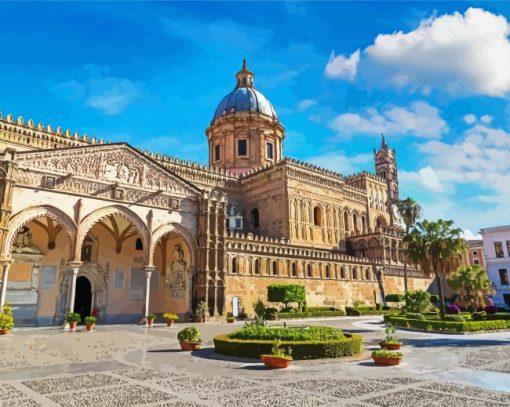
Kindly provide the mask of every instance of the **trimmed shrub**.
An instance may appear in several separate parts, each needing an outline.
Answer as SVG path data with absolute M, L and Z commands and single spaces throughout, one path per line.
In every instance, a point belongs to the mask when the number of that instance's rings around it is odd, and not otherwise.
M 459 306 L 455 304 L 451 304 L 446 307 L 446 313 L 449 314 L 460 314 L 461 311 Z
M 267 297 L 269 302 L 277 302 L 284 303 L 288 308 L 288 303 L 295 302 L 300 305 L 305 303 L 305 290 L 304 286 L 299 285 L 285 284 L 276 284 L 267 286 Z
M 177 333 L 177 339 L 181 342 L 186 342 L 197 343 L 201 342 L 200 336 L 200 332 L 196 327 L 192 326 L 183 329 Z
M 478 311 L 480 312 L 476 312 L 472 313 L 471 318 L 474 321 L 478 321 L 487 319 L 487 315 L 486 315 L 485 311 Z
M 360 353 L 362 349 L 362 339 L 361 335 L 353 334 L 345 334 L 342 339 L 323 341 L 282 341 L 281 346 L 287 349 L 291 349 L 293 359 L 298 360 L 306 359 L 335 358 L 354 355 Z M 267 341 L 261 340 L 243 340 L 230 338 L 229 335 L 218 335 L 214 340 L 215 352 L 223 355 L 252 358 L 259 358 L 261 354 L 270 354 L 273 344 L 272 340 Z
M 508 313 L 497 313 L 493 314 L 487 314 L 486 317 L 487 320 L 509 320 L 510 322 L 510 314 Z
M 385 296 L 385 301 L 388 302 L 396 303 L 405 301 L 405 296 L 401 294 L 389 294 Z
M 422 290 L 418 290 L 413 292 L 408 292 L 405 297 L 406 301 L 406 308 L 411 311 L 416 312 L 421 312 L 426 311 L 430 304 L 430 292 Z
M 423 320 L 425 319 L 425 316 L 423 314 L 419 313 L 407 313 L 406 316 L 406 318 L 410 319 Z
M 492 305 L 487 305 L 485 309 L 485 312 L 490 315 L 495 314 L 496 314 L 497 310 L 496 306 L 491 304 Z
M 458 314 L 453 314 L 455 315 L 446 315 L 444 319 L 446 321 L 460 322 L 464 322 L 465 320 L 463 316 Z
M 390 322 L 399 327 L 410 328 L 414 328 L 426 331 L 451 332 L 468 332 L 485 331 L 505 329 L 510 329 L 510 320 L 495 320 L 473 321 L 456 322 L 441 320 L 412 320 L 404 317 L 387 315 L 385 318 L 385 322 Z
M 277 313 L 279 319 L 297 319 L 304 318 L 327 317 L 333 317 L 344 316 L 347 314 L 342 310 L 338 310 L 334 311 L 317 311 L 295 312 L 288 313 L 284 312 Z
M 439 302 L 439 296 L 434 294 L 433 293 L 430 297 L 430 302 L 434 304 L 435 304 Z
M 342 330 L 324 326 L 311 326 L 306 328 L 278 327 L 271 327 L 260 325 L 250 325 L 252 326 L 247 326 L 240 330 L 234 332 L 229 335 L 230 339 L 251 340 L 277 340 L 287 341 L 334 340 L 343 338 Z

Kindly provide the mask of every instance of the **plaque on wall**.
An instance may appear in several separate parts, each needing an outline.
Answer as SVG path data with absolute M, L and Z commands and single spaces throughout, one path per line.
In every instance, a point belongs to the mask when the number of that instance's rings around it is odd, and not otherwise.
M 42 276 L 41 287 L 44 288 L 54 288 L 56 279 L 56 266 L 44 266 Z
M 114 281 L 114 288 L 117 289 L 123 289 L 124 287 L 124 270 L 122 269 L 117 269 L 115 270 Z

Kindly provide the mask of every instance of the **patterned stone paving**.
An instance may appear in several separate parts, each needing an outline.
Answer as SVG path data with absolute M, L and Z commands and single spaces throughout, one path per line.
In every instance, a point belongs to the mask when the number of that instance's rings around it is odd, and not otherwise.
M 24 381 L 0 386 L 0 407 L 27 407 L 53 405 L 69 407 L 112 407 L 145 405 L 165 407 L 198 407 L 202 406 L 247 407 L 306 407 L 310 406 L 389 407 L 432 407 L 436 406 L 491 407 L 510 406 L 510 393 L 483 390 L 477 387 L 446 383 L 440 383 L 413 377 L 367 378 L 350 379 L 321 377 L 303 378 L 302 372 L 296 371 L 276 380 L 267 377 L 241 378 L 186 373 L 175 370 L 161 370 L 141 368 L 133 368 L 123 370 L 91 374 L 73 375 L 64 375 L 41 379 Z

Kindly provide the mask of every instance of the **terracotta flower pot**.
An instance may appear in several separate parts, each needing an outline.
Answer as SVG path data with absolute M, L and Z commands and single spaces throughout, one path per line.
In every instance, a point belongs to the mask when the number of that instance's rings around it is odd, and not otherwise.
M 227 323 L 233 323 L 236 321 L 233 319 L 227 319 Z
M 268 320 L 273 321 L 274 321 L 278 319 L 278 316 L 276 315 L 269 315 L 268 318 Z
M 181 341 L 180 344 L 182 350 L 186 351 L 190 351 L 199 350 L 201 346 L 201 343 L 185 342 Z
M 172 326 L 174 321 L 171 319 L 167 319 L 166 321 L 167 327 L 171 327 Z
M 147 326 L 152 327 L 154 322 L 154 319 L 147 319 Z
M 86 331 L 88 332 L 92 332 L 95 328 L 95 323 L 86 323 Z
M 69 321 L 69 327 L 71 331 L 75 331 L 77 326 L 78 321 Z
M 400 349 L 402 345 L 399 343 L 386 343 L 383 341 L 382 340 L 379 344 L 381 348 L 381 349 L 394 350 L 398 350 Z
M 8 329 L 0 329 L 0 335 L 6 335 L 10 333 L 10 330 Z
M 290 358 L 283 357 L 279 357 L 268 355 L 261 355 L 261 361 L 269 368 L 286 368 L 292 363 L 292 359 Z
M 402 357 L 380 357 L 372 356 L 373 359 L 376 365 L 397 365 L 401 363 Z

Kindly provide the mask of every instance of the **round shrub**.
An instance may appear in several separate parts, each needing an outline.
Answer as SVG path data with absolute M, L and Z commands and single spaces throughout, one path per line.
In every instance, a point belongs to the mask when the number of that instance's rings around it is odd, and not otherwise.
M 177 335 L 177 339 L 181 342 L 184 342 L 197 343 L 201 342 L 200 336 L 200 332 L 196 327 L 192 326 L 193 327 L 184 328 L 183 330 L 179 331 Z
M 489 305 L 487 305 L 485 309 L 486 314 L 487 314 L 491 315 L 496 313 L 497 311 L 497 307 L 495 305 L 491 304 Z
M 341 330 L 335 328 L 324 326 L 312 326 L 304 328 L 282 327 L 275 327 L 259 325 L 251 325 L 234 332 L 229 335 L 230 339 L 251 340 L 268 340 L 272 341 L 276 340 L 287 341 L 318 341 L 342 339 L 344 335 Z
M 408 319 L 424 320 L 425 318 L 425 316 L 423 314 L 419 313 L 408 313 L 404 316 Z
M 337 339 L 320 341 L 282 341 L 281 346 L 292 351 L 292 356 L 294 360 L 329 358 L 335 358 L 354 355 L 360 353 L 362 349 L 362 339 L 361 335 L 353 334 L 345 334 L 341 339 Z M 215 352 L 223 355 L 252 358 L 259 358 L 261 354 L 269 354 L 273 346 L 273 340 L 243 340 L 230 338 L 230 335 L 218 335 L 214 340 Z
M 461 311 L 459 306 L 456 304 L 451 304 L 446 307 L 446 313 L 449 314 L 460 314 Z

